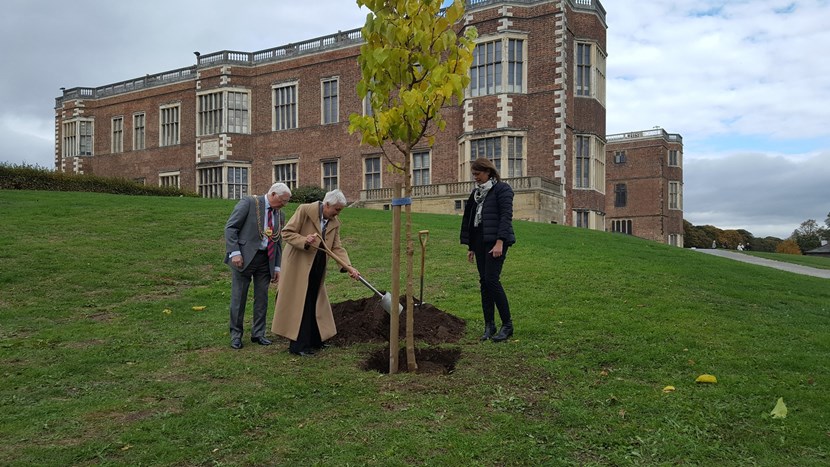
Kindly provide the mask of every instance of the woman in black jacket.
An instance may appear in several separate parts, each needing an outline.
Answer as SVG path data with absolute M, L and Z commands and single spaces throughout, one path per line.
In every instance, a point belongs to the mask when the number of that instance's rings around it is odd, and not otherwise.
M 496 342 L 504 341 L 514 334 L 507 296 L 500 281 L 500 276 L 508 248 L 516 242 L 512 224 L 513 200 L 514 195 L 511 187 L 501 180 L 495 165 L 488 158 L 479 158 L 472 163 L 471 170 L 476 185 L 467 202 L 462 221 L 460 238 L 462 244 L 468 245 L 468 261 L 475 259 L 480 278 L 481 297 L 485 328 L 481 340 L 491 339 Z M 495 308 L 498 309 L 502 325 L 497 335 L 494 320 Z

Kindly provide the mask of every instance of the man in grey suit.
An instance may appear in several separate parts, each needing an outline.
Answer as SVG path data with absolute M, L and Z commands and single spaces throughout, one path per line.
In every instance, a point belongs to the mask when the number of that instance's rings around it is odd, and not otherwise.
M 270 345 L 271 341 L 265 337 L 269 283 L 277 283 L 279 279 L 282 249 L 281 244 L 281 231 L 285 223 L 285 215 L 280 209 L 290 201 L 291 191 L 285 183 L 274 183 L 265 196 L 248 196 L 239 201 L 232 212 L 225 226 L 226 256 L 224 261 L 231 267 L 232 279 L 232 287 L 230 307 L 230 323 L 231 349 L 241 349 L 246 304 L 249 286 L 253 278 L 254 288 L 253 323 L 251 333 L 251 341 L 263 345 Z

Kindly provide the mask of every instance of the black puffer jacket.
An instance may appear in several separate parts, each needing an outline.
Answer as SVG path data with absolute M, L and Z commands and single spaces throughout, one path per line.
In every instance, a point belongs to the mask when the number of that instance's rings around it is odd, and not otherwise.
M 500 238 L 505 246 L 511 246 L 516 242 L 512 224 L 514 192 L 507 182 L 497 182 L 489 191 L 484 201 L 482 212 L 482 223 L 479 227 L 483 229 L 483 240 L 486 244 L 493 243 Z M 470 245 L 470 234 L 473 229 L 473 223 L 477 205 L 472 192 L 466 204 L 462 222 L 460 238 L 461 244 Z

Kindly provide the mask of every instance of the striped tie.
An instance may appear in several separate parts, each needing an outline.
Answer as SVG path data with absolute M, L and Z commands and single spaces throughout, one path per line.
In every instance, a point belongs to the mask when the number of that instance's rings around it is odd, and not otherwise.
M 276 232 L 274 230 L 274 218 L 273 208 L 268 208 L 267 222 L 271 232 L 271 235 L 268 236 L 267 245 L 267 252 L 269 261 L 273 261 L 275 257 L 275 243 L 272 239 L 276 236 Z

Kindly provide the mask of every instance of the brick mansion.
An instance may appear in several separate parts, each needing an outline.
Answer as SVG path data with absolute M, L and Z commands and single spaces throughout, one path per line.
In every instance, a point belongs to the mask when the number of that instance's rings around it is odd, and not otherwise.
M 606 135 L 606 11 L 598 0 L 466 0 L 466 15 L 456 28 L 475 27 L 478 32 L 465 98 L 441 109 L 447 128 L 436 135 L 434 145 L 415 148 L 411 161 L 413 211 L 460 214 L 472 188 L 470 162 L 481 156 L 491 159 L 515 192 L 514 218 L 624 233 L 683 247 L 683 146 L 681 136 L 659 128 Z M 133 179 L 140 183 L 183 188 L 205 196 L 235 199 L 264 192 L 273 182 L 282 181 L 291 187 L 318 186 L 328 190 L 339 187 L 355 206 L 388 210 L 394 181 L 378 148 L 360 144 L 360 135 L 348 133 L 349 115 L 371 111 L 355 91 L 361 75 L 357 58 L 363 42 L 359 28 L 254 52 L 222 51 L 195 55 L 194 65 L 103 86 L 64 88 L 55 103 L 55 170 Z

